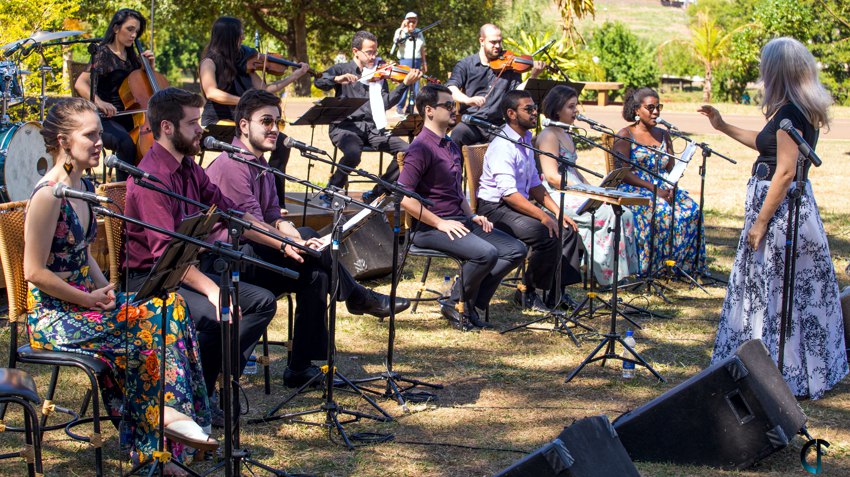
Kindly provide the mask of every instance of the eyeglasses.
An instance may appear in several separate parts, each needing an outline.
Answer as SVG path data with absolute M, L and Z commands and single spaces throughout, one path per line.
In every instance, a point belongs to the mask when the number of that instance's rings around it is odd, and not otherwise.
M 527 113 L 531 114 L 532 113 L 538 111 L 538 106 L 536 105 L 529 105 L 519 109 L 523 110 Z
M 652 104 L 644 105 L 644 108 L 648 110 L 651 114 L 652 113 L 656 110 L 660 113 L 661 112 L 663 108 L 663 104 L 658 103 L 660 104 Z
M 267 129 L 272 129 L 276 125 L 279 130 L 283 130 L 285 126 L 285 121 L 281 118 L 276 119 L 268 116 L 263 117 L 259 118 L 258 122 Z
M 449 100 L 442 103 L 436 103 L 432 106 L 436 108 L 438 107 L 442 107 L 446 109 L 447 110 L 451 111 L 455 109 L 457 103 L 453 100 Z

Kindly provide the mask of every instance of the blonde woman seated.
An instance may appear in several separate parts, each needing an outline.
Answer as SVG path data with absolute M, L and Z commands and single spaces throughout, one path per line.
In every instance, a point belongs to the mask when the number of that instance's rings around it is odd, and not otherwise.
M 595 212 L 594 232 L 591 236 L 591 213 L 577 215 L 577 209 L 587 200 L 579 196 L 566 194 L 564 198 L 564 211 L 578 226 L 578 230 L 587 253 L 586 260 L 588 261 L 592 243 L 594 248 L 593 265 L 594 276 L 599 284 L 605 286 L 611 284 L 613 276 L 614 253 L 613 248 L 614 238 L 613 234 L 615 215 L 610 205 L 604 205 Z M 551 120 L 570 124 L 574 123 L 577 114 L 578 96 L 576 90 L 568 86 L 560 85 L 555 87 L 548 93 L 543 102 L 543 114 Z M 622 279 L 638 272 L 638 259 L 634 231 L 634 220 L 631 211 L 624 208 L 621 220 L 621 233 L 618 277 Z M 562 156 L 573 162 L 577 160 L 575 144 L 570 136 L 564 129 L 549 125 L 541 131 L 536 140 L 538 148 L 549 153 Z M 553 158 L 541 155 L 539 159 L 545 187 L 555 202 L 560 204 L 560 193 L 556 190 L 560 187 L 561 179 L 557 161 Z M 567 185 L 588 182 L 576 168 L 567 168 Z
M 210 413 L 194 328 L 181 297 L 172 293 L 164 303 L 158 298 L 135 306 L 127 304 L 133 297 L 122 293 L 116 295 L 88 250 L 97 232 L 96 218 L 90 205 L 81 199 L 55 198 L 54 189 L 60 185 L 79 191 L 93 191 L 93 185 L 82 177 L 84 169 L 96 167 L 103 147 L 101 122 L 94 104 L 82 98 L 68 98 L 57 103 L 48 113 L 42 131 L 47 149 L 56 163 L 35 187 L 28 206 L 25 222 L 24 274 L 30 285 L 28 296 L 28 327 L 32 347 L 78 353 L 96 357 L 106 362 L 114 372 L 100 383 L 104 403 L 112 416 L 126 415 L 133 430 L 132 456 L 138 461 L 146 461 L 157 448 L 157 430 L 160 404 L 165 406 L 165 434 L 176 459 L 186 459 L 194 449 L 215 449 L 218 444 L 200 427 L 210 425 Z M 161 309 L 165 305 L 168 319 L 165 377 L 160 377 Z M 187 475 L 182 469 L 169 462 L 166 469 L 167 475 Z M 166 402 L 159 403 L 159 389 L 164 381 Z

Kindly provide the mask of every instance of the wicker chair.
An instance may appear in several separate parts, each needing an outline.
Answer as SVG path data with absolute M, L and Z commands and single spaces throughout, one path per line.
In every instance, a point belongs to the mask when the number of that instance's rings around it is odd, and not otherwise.
M 23 264 L 24 248 L 24 224 L 26 201 L 0 204 L 0 257 L 4 271 L 8 301 L 8 313 L 11 330 L 8 368 L 15 368 L 20 363 L 54 366 L 45 401 L 42 407 L 41 432 L 65 428 L 65 433 L 74 439 L 91 443 L 95 451 L 95 471 L 97 476 L 103 476 L 101 423 L 98 378 L 111 373 L 110 367 L 103 361 L 97 358 L 82 354 L 52 350 L 32 348 L 27 339 L 25 344 L 19 345 L 19 335 L 22 327 L 26 334 L 27 312 L 27 284 L 24 278 Z M 60 367 L 73 367 L 82 370 L 88 378 L 88 387 L 82 401 L 79 413 L 57 406 L 53 404 Z M 55 411 L 68 414 L 72 417 L 64 423 L 47 426 L 47 421 L 50 414 Z M 89 422 L 93 423 L 93 434 L 89 437 L 72 433 L 72 427 Z M 90 402 L 92 407 L 92 418 L 79 418 L 86 414 Z
M 610 173 L 617 168 L 616 160 L 613 154 L 605 150 L 605 154 L 606 174 Z M 602 142 L 604 147 L 609 150 L 613 150 L 615 139 L 613 135 L 602 133 Z
M 462 146 L 462 153 L 464 161 L 464 168 L 468 190 L 469 203 L 474 213 L 477 209 L 477 192 L 479 188 L 480 178 L 482 174 L 483 170 L 484 157 L 488 148 L 489 144 L 480 144 L 482 145 Z
M 107 272 L 111 284 L 119 285 L 121 277 L 122 253 L 125 240 L 123 220 L 110 217 L 104 218 L 108 252 L 108 256 L 109 268 Z M 101 184 L 97 188 L 97 194 L 110 198 L 114 204 L 108 204 L 109 208 L 119 213 L 123 212 L 126 194 L 126 181 Z

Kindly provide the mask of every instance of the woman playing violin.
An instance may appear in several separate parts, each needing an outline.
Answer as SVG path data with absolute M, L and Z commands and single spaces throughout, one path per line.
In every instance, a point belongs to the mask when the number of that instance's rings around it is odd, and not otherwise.
M 207 100 L 202 115 L 201 122 L 208 134 L 218 139 L 229 143 L 233 140 L 236 130 L 233 121 L 233 112 L 242 94 L 252 88 L 265 90 L 274 93 L 279 93 L 287 86 L 308 72 L 309 66 L 305 63 L 300 63 L 300 68 L 284 78 L 267 84 L 249 64 L 249 60 L 257 54 L 256 50 L 243 45 L 244 33 L 242 21 L 237 18 L 222 16 L 215 21 L 212 27 L 209 44 L 205 47 L 200 65 L 200 78 L 202 91 Z M 283 146 L 284 134 L 278 134 L 277 146 L 269 159 L 270 166 L 285 170 L 289 156 L 289 148 Z M 279 197 L 282 205 L 284 189 L 282 181 L 278 181 L 277 186 Z
M 136 161 L 136 145 L 128 132 L 135 128 L 132 116 L 115 116 L 126 108 L 118 91 L 123 82 L 133 71 L 142 68 L 141 59 L 134 49 L 134 41 L 144 33 L 146 26 L 146 19 L 138 11 L 126 8 L 117 11 L 113 16 L 101 42 L 92 57 L 92 61 L 78 78 L 74 86 L 77 93 L 82 97 L 93 100 L 102 116 L 103 142 L 106 148 L 114 151 L 120 160 L 132 164 Z M 153 53 L 148 50 L 140 55 L 153 64 Z M 128 177 L 121 171 L 117 171 L 118 180 L 124 180 Z M 93 82 L 95 86 L 92 93 Z
M 512 70 L 497 71 L 491 68 L 490 62 L 498 59 L 503 55 L 501 30 L 497 25 L 485 24 L 480 28 L 479 35 L 480 48 L 478 52 L 460 60 L 453 69 L 451 77 L 446 84 L 452 93 L 453 99 L 462 104 L 460 113 L 468 113 L 475 117 L 500 126 L 505 123 L 499 110 L 499 103 L 506 92 L 514 89 L 522 82 L 522 76 L 519 72 Z M 458 146 L 480 144 L 490 140 L 486 133 L 475 126 L 460 123 L 452 130 L 451 137 Z M 544 63 L 534 60 L 530 75 L 532 79 L 538 77 L 545 67 Z

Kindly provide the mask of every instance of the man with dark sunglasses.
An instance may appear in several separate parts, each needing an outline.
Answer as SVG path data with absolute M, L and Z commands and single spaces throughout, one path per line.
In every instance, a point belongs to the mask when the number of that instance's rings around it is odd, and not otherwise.
M 304 257 L 301 251 L 288 246 L 281 248 L 280 241 L 265 239 L 248 241 L 243 252 L 258 256 L 262 260 L 295 270 L 299 273 L 299 280 L 283 279 L 266 269 L 250 266 L 243 272 L 243 279 L 253 283 L 260 283 L 277 296 L 285 292 L 295 292 L 296 306 L 291 359 L 284 373 L 284 383 L 290 387 L 298 387 L 321 371 L 310 360 L 323 360 L 326 356 L 326 313 L 332 264 L 329 247 L 317 258 Z M 227 153 L 223 153 L 205 170 L 210 179 L 237 208 L 261 220 L 277 233 L 308 247 L 317 248 L 321 245 L 317 231 L 306 227 L 297 228 L 281 215 L 274 175 L 230 158 Z M 251 89 L 242 95 L 234 111 L 237 136 L 232 139 L 232 145 L 251 151 L 253 155 L 239 155 L 244 159 L 268 166 L 264 154 L 275 150 L 280 129 L 281 118 L 280 99 L 275 95 L 263 90 Z M 349 312 L 353 314 L 370 314 L 377 317 L 390 316 L 390 300 L 388 296 L 374 292 L 357 283 L 344 267 L 340 267 L 338 301 L 345 301 Z M 409 300 L 397 297 L 395 309 L 397 313 L 409 308 Z
M 526 247 L 519 241 L 507 234 L 493 228 L 493 224 L 485 217 L 473 213 L 462 191 L 462 165 L 460 148 L 446 136 L 447 129 L 456 123 L 455 105 L 448 88 L 441 85 L 425 85 L 416 98 L 416 109 L 424 119 L 424 128 L 409 146 L 398 181 L 432 202 L 432 206 L 427 208 L 417 200 L 407 196 L 400 204 L 414 220 L 412 240 L 416 246 L 440 251 L 463 260 L 463 283 L 455 283 L 448 299 L 441 307 L 442 314 L 454 327 L 465 330 L 492 326 L 480 318 L 504 276 L 519 265 L 526 254 Z
M 531 249 L 523 280 L 525 291 L 518 289 L 515 299 L 524 309 L 547 312 L 561 297 L 562 290 L 552 290 L 560 251 L 561 255 L 561 286 L 567 286 L 581 281 L 580 264 L 581 242 L 577 233 L 577 226 L 569 216 L 564 215 L 563 248 L 558 241 L 559 228 L 557 221 L 551 214 L 558 216 L 559 208 L 543 186 L 535 162 L 534 153 L 526 147 L 497 135 L 490 144 L 486 153 L 478 194 L 478 211 L 492 221 L 495 227 L 511 234 L 525 243 Z M 532 136 L 531 131 L 537 124 L 537 107 L 528 91 L 512 90 L 503 97 L 500 107 L 506 123 L 501 131 L 501 135 L 527 145 L 531 145 Z M 546 304 L 536 292 L 538 288 L 545 291 L 551 291 Z M 531 199 L 548 209 L 549 213 L 532 203 Z M 568 305 L 573 302 L 566 296 Z

